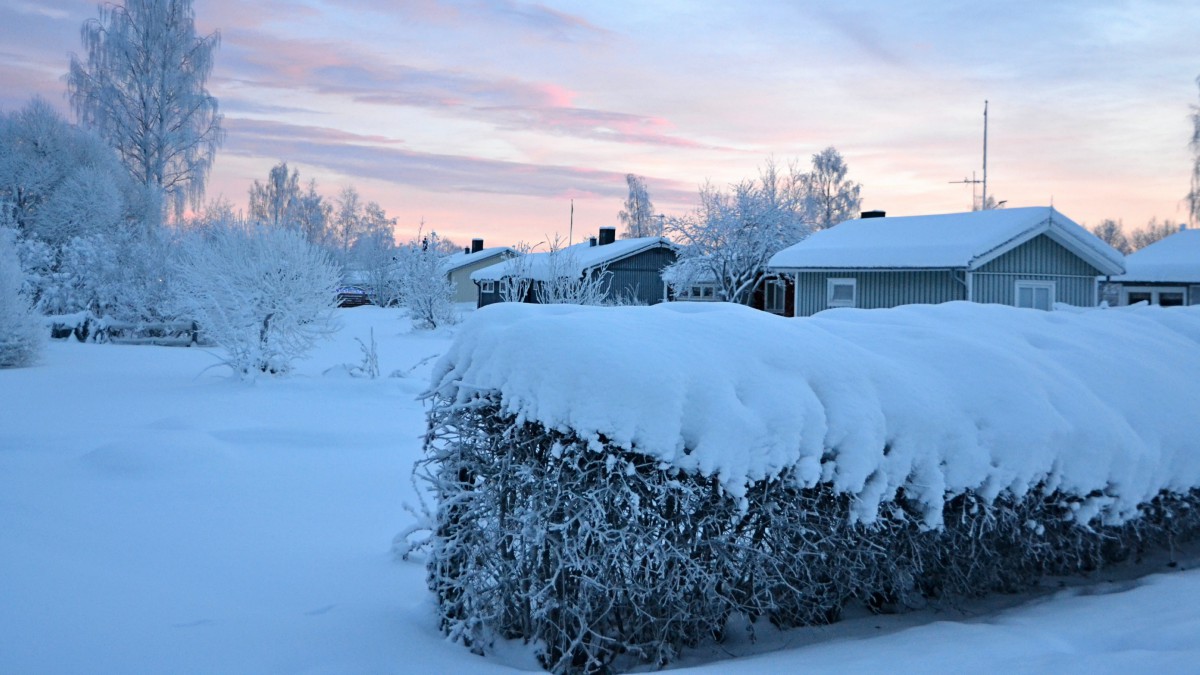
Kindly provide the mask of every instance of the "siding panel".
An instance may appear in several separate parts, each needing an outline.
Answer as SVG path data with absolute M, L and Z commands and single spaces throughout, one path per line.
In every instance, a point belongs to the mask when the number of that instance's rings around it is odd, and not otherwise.
M 1041 235 L 984 265 L 974 274 L 973 299 L 979 302 L 1015 305 L 1015 284 L 1017 280 L 1046 281 L 1055 281 L 1055 301 L 1078 306 L 1093 306 L 1096 301 L 1097 278 L 1100 271 L 1045 235 Z
M 829 278 L 856 278 L 857 292 L 857 307 L 867 309 L 884 308 L 907 304 L 933 304 L 966 299 L 966 289 L 964 283 L 957 280 L 952 272 L 947 270 L 918 270 L 909 272 L 902 271 L 804 272 L 797 275 L 796 284 L 797 291 L 796 316 L 809 316 L 827 308 L 826 286 Z

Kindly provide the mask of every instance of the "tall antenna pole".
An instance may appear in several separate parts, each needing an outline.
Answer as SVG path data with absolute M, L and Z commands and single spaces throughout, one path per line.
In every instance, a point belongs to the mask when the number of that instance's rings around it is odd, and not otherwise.
M 984 118 L 983 153 L 982 197 L 981 210 L 985 210 L 988 208 L 987 193 L 987 133 L 988 111 L 988 101 L 985 99 Z
M 571 199 L 570 202 L 569 240 L 569 245 L 573 245 L 573 216 L 574 212 L 573 203 L 573 199 Z

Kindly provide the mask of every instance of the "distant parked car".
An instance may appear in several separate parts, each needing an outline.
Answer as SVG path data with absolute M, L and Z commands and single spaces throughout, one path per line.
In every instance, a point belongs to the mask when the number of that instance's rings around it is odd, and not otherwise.
M 337 289 L 336 305 L 340 307 L 353 307 L 372 303 L 366 290 L 357 286 L 344 286 Z

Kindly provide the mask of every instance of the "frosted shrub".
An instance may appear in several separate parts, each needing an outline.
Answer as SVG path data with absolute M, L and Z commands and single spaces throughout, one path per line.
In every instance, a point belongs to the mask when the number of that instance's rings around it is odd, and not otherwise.
M 308 352 L 316 342 L 334 330 L 333 313 L 339 273 L 327 254 L 293 231 L 224 223 L 199 233 L 186 242 L 181 253 L 179 288 L 179 307 L 198 322 L 203 336 L 226 350 L 225 364 L 241 375 L 287 373 L 293 361 Z
M 72 239 L 61 248 L 57 269 L 45 275 L 39 307 L 48 314 L 56 315 L 86 312 L 99 319 L 136 323 L 156 323 L 176 319 L 173 284 L 175 276 L 169 263 L 174 245 L 172 231 L 131 225 Z
M 671 468 L 655 458 L 586 440 L 505 414 L 494 395 L 482 394 L 467 405 L 436 404 L 431 413 L 423 473 L 434 487 L 439 505 L 429 561 L 429 583 L 437 599 L 443 631 L 483 654 L 496 639 L 521 639 L 541 646 L 540 662 L 552 672 L 594 672 L 646 664 L 665 666 L 685 648 L 723 639 L 730 618 L 765 620 L 782 628 L 835 622 L 850 603 L 885 612 L 992 592 L 1011 592 L 1034 586 L 1042 576 L 1084 572 L 1136 556 L 1147 548 L 1167 548 L 1200 532 L 1200 491 L 1165 493 L 1143 507 L 1143 517 L 1118 526 L 1076 522 L 1074 515 L 1085 500 L 1041 487 L 1021 498 L 1006 495 L 990 502 L 972 493 L 947 497 L 943 529 L 923 528 L 921 507 L 902 493 L 882 504 L 874 524 L 852 523 L 852 495 L 836 492 L 829 482 L 806 488 L 789 472 L 750 485 L 743 504 L 723 490 L 715 479 Z
M 522 639 L 538 646 L 543 665 L 554 672 L 589 672 L 668 663 L 685 647 L 722 638 L 728 625 L 767 622 L 784 627 L 833 622 L 851 604 L 889 611 L 985 593 L 1026 589 L 1048 575 L 1086 572 L 1200 534 L 1200 422 L 1192 409 L 1200 394 L 1200 308 L 1135 307 L 1103 312 L 1044 312 L 970 303 L 827 312 L 799 322 L 731 304 L 604 308 L 500 303 L 474 314 L 434 370 L 422 469 L 438 500 L 429 554 L 429 578 L 447 634 L 482 653 L 497 639 Z
M 28 366 L 37 359 L 44 341 L 43 330 L 38 315 L 34 312 L 28 299 L 22 290 L 24 279 L 18 258 L 14 233 L 7 229 L 0 229 L 0 368 Z

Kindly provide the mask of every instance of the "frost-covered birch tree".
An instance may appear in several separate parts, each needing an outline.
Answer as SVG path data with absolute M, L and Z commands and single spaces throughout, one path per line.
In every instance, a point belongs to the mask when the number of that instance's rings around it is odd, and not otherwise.
M 633 174 L 627 174 L 626 178 L 629 192 L 622 209 L 618 215 L 625 228 L 622 234 L 622 238 L 632 238 L 656 236 L 662 236 L 662 224 L 654 213 L 654 208 L 649 196 L 644 178 Z
M 9 228 L 0 228 L 0 368 L 27 366 L 36 361 L 45 339 L 40 321 L 23 289 L 24 276 L 17 256 L 16 233 Z
M 757 180 L 745 180 L 724 191 L 706 183 L 700 190 L 700 206 L 691 214 L 671 219 L 667 228 L 669 234 L 681 247 L 678 261 L 663 273 L 674 287 L 685 287 L 698 282 L 715 283 L 724 300 L 748 304 L 763 280 L 770 257 L 783 248 L 800 240 L 809 234 L 807 177 L 794 163 L 782 170 L 770 159 L 761 170 Z
M 441 239 L 435 231 L 426 236 L 420 235 L 399 250 L 397 257 L 397 265 L 400 296 L 404 305 L 408 308 L 414 325 L 420 328 L 433 329 L 455 323 L 458 319 L 454 304 L 454 287 L 443 267 L 447 255 Z
M 249 201 L 249 215 L 251 219 L 272 226 L 293 227 L 297 225 L 292 215 L 301 200 L 301 192 L 298 171 L 293 169 L 289 175 L 287 162 L 280 162 L 270 170 L 265 184 L 255 180 L 250 188 Z
M 848 167 L 840 153 L 833 147 L 829 147 L 812 156 L 812 170 L 803 179 L 804 188 L 809 204 L 811 225 L 816 229 L 826 229 L 839 223 L 857 216 L 861 202 L 861 185 L 846 178 Z
M 72 55 L 67 82 L 71 103 L 81 124 L 96 131 L 118 153 L 131 174 L 148 192 L 160 194 L 178 219 L 187 203 L 198 204 L 203 195 L 206 179 L 223 134 L 217 100 L 205 87 L 213 65 L 213 53 L 219 42 L 219 32 L 197 37 L 191 0 L 124 0 L 124 4 L 102 4 L 98 18 L 88 20 L 81 29 L 84 57 Z

